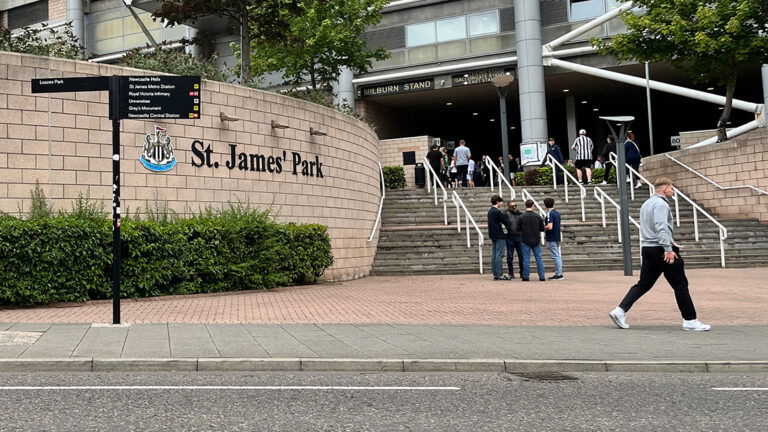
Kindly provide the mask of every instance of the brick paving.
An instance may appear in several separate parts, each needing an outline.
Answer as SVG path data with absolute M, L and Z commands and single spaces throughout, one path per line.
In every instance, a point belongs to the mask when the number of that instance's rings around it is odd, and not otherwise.
M 566 280 L 555 282 L 492 281 L 488 275 L 410 276 L 390 276 L 370 277 L 347 282 L 285 288 L 275 290 L 169 297 L 121 301 L 122 321 L 126 323 L 368 323 L 548 326 L 579 326 L 610 325 L 607 314 L 620 300 L 639 275 L 625 277 L 621 271 L 566 273 Z M 760 310 L 760 305 L 768 304 L 768 268 L 745 269 L 696 269 L 688 271 L 692 295 L 700 320 L 715 325 L 766 325 L 768 318 Z M 96 301 L 82 304 L 69 304 L 29 308 L 0 308 L 0 322 L 91 323 L 109 323 L 112 319 L 111 301 Z M 680 319 L 671 288 L 662 278 L 652 290 L 638 302 L 627 317 L 631 325 L 679 325 Z

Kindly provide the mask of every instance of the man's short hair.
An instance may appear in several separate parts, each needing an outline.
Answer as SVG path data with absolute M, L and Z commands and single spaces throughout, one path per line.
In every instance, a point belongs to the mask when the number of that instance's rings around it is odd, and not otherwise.
M 503 201 L 503 200 L 500 196 L 496 195 L 493 195 L 490 199 L 492 205 L 496 205 L 498 203 Z
M 654 188 L 657 189 L 663 186 L 669 185 L 670 186 L 674 186 L 674 185 L 671 179 L 664 177 L 658 177 L 654 182 Z
M 534 201 L 530 199 L 527 199 L 525 203 L 526 208 L 533 208 L 534 206 Z
M 554 199 L 552 198 L 545 198 L 543 201 L 546 208 L 550 209 L 554 207 Z
M 438 147 L 438 145 L 437 144 L 433 144 L 431 148 L 433 150 L 437 149 Z

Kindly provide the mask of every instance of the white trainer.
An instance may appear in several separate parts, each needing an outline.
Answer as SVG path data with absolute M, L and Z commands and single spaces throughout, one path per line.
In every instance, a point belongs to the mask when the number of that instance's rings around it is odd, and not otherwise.
M 609 313 L 610 317 L 617 326 L 622 329 L 628 329 L 630 326 L 625 322 L 626 316 L 624 311 L 621 307 L 617 307 Z
M 691 320 L 683 320 L 682 329 L 688 331 L 708 331 L 712 328 L 710 325 L 702 323 L 696 319 Z

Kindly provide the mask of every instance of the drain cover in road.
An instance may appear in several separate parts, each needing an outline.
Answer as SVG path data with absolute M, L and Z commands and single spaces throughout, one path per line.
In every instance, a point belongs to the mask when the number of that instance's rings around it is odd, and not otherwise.
M 523 378 L 527 380 L 546 381 L 562 381 L 577 380 L 577 378 L 572 376 L 567 375 L 559 372 L 534 372 L 530 373 L 517 373 L 511 374 Z

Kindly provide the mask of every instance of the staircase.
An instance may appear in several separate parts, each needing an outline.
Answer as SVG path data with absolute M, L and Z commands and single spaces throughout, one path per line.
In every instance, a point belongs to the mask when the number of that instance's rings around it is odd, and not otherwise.
M 479 272 L 478 240 L 476 231 L 470 226 L 471 247 L 467 248 L 463 210 L 461 215 L 462 231 L 458 233 L 456 225 L 456 208 L 448 197 L 448 226 L 443 224 L 442 197 L 435 206 L 433 196 L 422 189 L 387 192 L 382 212 L 382 223 L 377 251 L 371 275 L 426 274 L 466 274 Z M 585 201 L 586 221 L 581 221 L 581 207 L 577 188 L 569 185 L 569 203 L 565 202 L 562 186 L 556 190 L 549 186 L 526 186 L 525 188 L 542 207 L 544 197 L 555 198 L 555 207 L 562 215 L 562 240 L 561 247 L 564 272 L 623 269 L 622 250 L 616 226 L 616 208 L 606 201 L 606 228 L 602 226 L 600 203 L 594 197 L 594 186 L 588 186 Z M 699 241 L 695 241 L 692 207 L 682 199 L 679 203 L 681 224 L 675 227 L 675 239 L 682 247 L 681 253 L 688 268 L 720 268 L 719 228 L 702 215 L 698 213 Z M 726 267 L 759 267 L 768 262 L 768 227 L 752 219 L 720 221 L 728 231 L 725 247 Z M 496 193 L 486 187 L 457 189 L 458 193 L 486 238 L 483 247 L 484 273 L 490 274 L 491 242 L 487 237 L 487 213 L 490 207 L 490 197 Z M 629 200 L 630 215 L 638 220 L 639 208 L 649 195 L 647 188 L 635 189 L 635 201 Z M 640 269 L 640 248 L 637 229 L 630 223 L 633 269 Z M 543 255 L 548 277 L 553 274 L 554 266 L 544 246 Z M 615 184 L 600 187 L 618 203 L 618 190 Z M 522 187 L 516 187 L 516 202 L 520 211 L 525 210 L 521 194 Z M 518 274 L 517 256 L 513 270 Z M 505 256 L 504 267 L 505 274 L 507 269 Z M 674 202 L 671 206 L 674 214 Z

